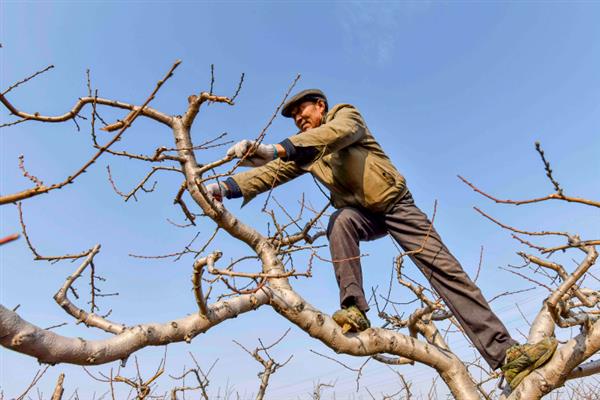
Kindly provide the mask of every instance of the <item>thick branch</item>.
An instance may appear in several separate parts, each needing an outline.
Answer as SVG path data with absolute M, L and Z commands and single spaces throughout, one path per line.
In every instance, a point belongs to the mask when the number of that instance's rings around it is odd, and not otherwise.
M 540 311 L 532 323 L 529 331 L 528 338 L 528 343 L 535 343 L 540 341 L 547 337 L 553 336 L 555 331 L 555 322 L 552 314 L 547 304 L 545 302 Z
M 13 115 L 18 116 L 26 120 L 30 120 L 53 123 L 66 121 L 75 117 L 85 105 L 94 103 L 116 108 L 127 109 L 133 111 L 139 111 L 142 107 L 136 106 L 132 104 L 119 101 L 102 98 L 98 98 L 89 96 L 80 98 L 71 110 L 62 115 L 56 116 L 43 116 L 36 112 L 32 114 L 20 111 L 11 104 L 5 96 L 0 94 L 0 101 Z M 144 107 L 140 114 L 144 116 L 171 127 L 172 117 L 149 107 Z
M 600 373 L 600 360 L 595 360 L 581 365 L 577 367 L 569 373 L 567 380 L 580 378 L 589 376 Z
M 344 335 L 341 329 L 329 316 L 325 315 L 308 303 L 292 290 L 274 288 L 271 303 L 277 312 L 336 352 L 358 356 L 369 356 L 386 353 L 408 358 L 427 365 L 438 371 L 456 398 L 463 399 L 479 399 L 478 391 L 462 362 L 452 353 L 430 344 L 419 341 L 411 337 L 385 329 L 369 329 L 360 333 Z
M 52 364 L 61 363 L 68 363 L 82 365 L 97 365 L 126 358 L 135 351 L 148 346 L 157 346 L 184 341 L 190 342 L 197 335 L 226 320 L 255 309 L 269 302 L 268 296 L 263 290 L 251 295 L 244 295 L 215 303 L 208 307 L 207 319 L 195 314 L 166 323 L 156 323 L 136 325 L 108 339 L 87 341 L 80 338 L 69 338 L 40 328 L 24 320 L 16 313 L 0 305 L 0 345 L 10 349 L 37 358 L 39 362 Z

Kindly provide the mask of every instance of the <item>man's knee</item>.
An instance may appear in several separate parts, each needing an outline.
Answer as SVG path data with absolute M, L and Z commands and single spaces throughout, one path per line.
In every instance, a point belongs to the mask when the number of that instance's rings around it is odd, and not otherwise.
M 339 230 L 345 231 L 354 227 L 354 219 L 358 211 L 351 207 L 345 207 L 338 210 L 332 214 L 329 220 L 327 231 L 327 237 L 329 238 L 334 231 Z

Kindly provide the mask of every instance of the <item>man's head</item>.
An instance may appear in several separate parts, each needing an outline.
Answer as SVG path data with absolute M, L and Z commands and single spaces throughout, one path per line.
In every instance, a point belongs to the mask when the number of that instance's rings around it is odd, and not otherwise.
M 282 115 L 289 118 L 293 118 L 296 125 L 302 132 L 315 128 L 321 125 L 324 115 L 327 113 L 328 107 L 327 99 L 323 92 L 317 89 L 309 89 L 301 92 L 292 97 L 283 107 L 282 111 Z

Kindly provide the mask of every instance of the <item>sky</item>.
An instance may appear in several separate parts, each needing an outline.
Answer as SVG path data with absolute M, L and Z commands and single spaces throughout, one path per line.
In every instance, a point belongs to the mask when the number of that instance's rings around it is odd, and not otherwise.
M 0 2 L 0 90 L 51 64 L 56 67 L 6 94 L 13 105 L 25 111 L 53 115 L 63 114 L 86 92 L 86 69 L 99 96 L 141 104 L 176 59 L 183 62 L 150 106 L 172 115 L 184 113 L 189 95 L 209 90 L 214 65 L 214 93 L 231 96 L 244 72 L 243 87 L 234 107 L 216 104 L 202 108 L 192 131 L 195 144 L 227 132 L 226 141 L 253 138 L 263 129 L 297 74 L 302 76 L 294 90 L 319 87 L 327 94 L 330 104 L 351 103 L 360 110 L 372 132 L 404 177 L 419 207 L 431 216 L 437 200 L 436 229 L 469 274 L 474 275 L 484 248 L 479 285 L 488 299 L 507 290 L 529 289 L 533 285 L 498 268 L 521 262 L 515 251 L 524 250 L 509 234 L 478 215 L 471 207 L 478 206 L 506 223 L 525 229 L 565 230 L 590 240 L 600 237 L 599 211 L 580 205 L 555 202 L 518 207 L 492 204 L 457 179 L 459 173 L 497 197 L 518 199 L 542 196 L 553 192 L 533 143 L 539 140 L 566 195 L 600 199 L 600 73 L 600 2 L 487 1 L 316 2 L 10 1 Z M 32 241 L 43 255 L 72 253 L 103 244 L 95 264 L 106 293 L 118 292 L 120 296 L 100 298 L 100 308 L 126 324 L 166 321 L 197 311 L 190 284 L 193 258 L 145 260 L 128 256 L 169 254 L 181 250 L 200 231 L 200 239 L 209 237 L 215 227 L 207 221 L 193 229 L 179 229 L 166 221 L 184 222 L 182 213 L 171 202 L 182 180 L 173 174 L 161 171 L 155 191 L 126 202 L 112 190 L 105 167 L 109 164 L 117 186 L 124 191 L 135 186 L 151 167 L 141 162 L 103 157 L 71 186 L 23 202 L 23 214 Z M 191 365 L 190 351 L 205 368 L 218 359 L 211 377 L 211 390 L 231 388 L 246 398 L 257 391 L 260 366 L 231 341 L 235 340 L 253 349 L 261 338 L 266 344 L 279 338 L 291 325 L 267 306 L 213 328 L 190 343 L 168 345 L 167 369 L 172 375 Z M 25 123 L 0 129 L 0 193 L 4 195 L 30 187 L 17 165 L 21 153 L 28 170 L 48 184 L 62 181 L 92 156 L 89 121 L 79 120 L 80 132 L 72 121 L 60 124 Z M 334 353 L 294 326 L 284 341 L 272 351 L 276 361 L 293 360 L 273 376 L 266 397 L 276 399 L 307 398 L 316 382 L 335 383 L 324 398 L 370 398 L 365 388 L 374 393 L 393 393 L 400 389 L 397 376 L 384 365 L 368 362 L 356 392 L 355 373 L 309 350 L 333 357 Z M 20 304 L 19 313 L 24 319 L 43 327 L 69 322 L 55 331 L 64 335 L 98 339 L 108 335 L 76 325 L 51 298 L 77 264 L 35 262 L 23 238 L 0 248 L 0 303 L 10 308 Z M 330 314 L 337 308 L 337 286 L 329 263 L 315 262 L 312 278 L 293 280 L 294 288 L 313 305 Z M 520 313 L 531 319 L 547 293 L 540 288 L 492 302 L 492 306 L 517 340 L 528 328 Z M 362 245 L 365 288 L 387 288 L 396 248 L 388 238 Z M 9 398 L 20 394 L 40 367 L 34 359 L 0 348 L 0 388 Z M 173 133 L 153 121 L 138 119 L 116 148 L 149 155 L 159 146 L 173 147 Z M 37 387 L 48 396 L 59 373 L 66 372 L 66 393 L 91 398 L 109 390 L 75 366 L 60 365 L 50 368 Z M 326 201 L 306 175 L 273 191 L 276 199 L 296 214 L 301 194 L 316 208 Z M 269 217 L 261 212 L 264 195 L 241 209 L 239 199 L 225 204 L 239 218 L 266 233 Z M 436 374 L 423 365 L 397 368 L 412 383 L 414 392 L 427 393 Z M 20 231 L 17 207 L 9 204 L 0 208 L 0 237 Z M 245 247 L 221 233 L 207 251 L 221 249 L 228 260 L 247 254 Z M 136 353 L 144 374 L 151 376 L 164 354 L 163 349 L 149 348 Z M 276 118 L 264 141 L 273 144 L 295 133 L 291 120 Z M 459 354 L 472 357 L 472 348 L 456 333 L 449 341 Z M 196 153 L 201 163 L 222 158 L 225 146 Z M 391 298 L 399 303 L 409 301 L 411 296 L 394 285 Z M 101 116 L 110 121 L 124 117 L 123 113 L 101 109 Z M 86 305 L 87 282 L 81 281 L 79 304 Z M 119 367 L 115 363 L 89 369 L 95 374 Z M 424 282 L 414 265 L 407 263 L 407 274 Z M 337 357 L 357 369 L 364 359 Z M 576 253 L 556 256 L 570 268 Z M 136 365 L 130 361 L 122 374 L 133 377 Z M 160 387 L 166 389 L 178 383 L 165 376 Z M 13 120 L 6 109 L 0 110 L 2 124 Z M 307 257 L 297 257 L 297 268 L 306 267 Z M 250 261 L 241 267 L 249 272 L 259 267 Z M 374 323 L 380 324 L 373 310 L 369 315 Z M 445 393 L 444 384 L 437 381 L 439 393 Z

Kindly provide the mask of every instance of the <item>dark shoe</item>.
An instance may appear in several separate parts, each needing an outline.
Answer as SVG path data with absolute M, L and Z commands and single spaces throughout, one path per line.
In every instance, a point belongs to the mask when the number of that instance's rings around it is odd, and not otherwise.
M 354 332 L 358 332 L 363 331 L 370 328 L 370 322 L 364 313 L 359 308 L 353 305 L 346 308 L 344 308 L 335 312 L 332 317 L 337 324 L 341 327 L 344 334 L 350 331 Z
M 506 355 L 506 362 L 501 368 L 507 381 L 513 390 L 519 385 L 526 376 L 549 360 L 556 350 L 558 343 L 556 339 L 552 337 L 548 337 L 534 344 L 514 345 L 507 350 Z

